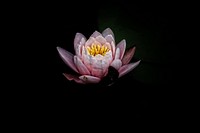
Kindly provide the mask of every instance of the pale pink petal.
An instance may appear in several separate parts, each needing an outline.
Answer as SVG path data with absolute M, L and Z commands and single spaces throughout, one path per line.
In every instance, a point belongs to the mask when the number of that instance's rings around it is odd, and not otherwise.
M 102 33 L 102 34 L 105 38 L 107 35 L 112 35 L 113 39 L 114 38 L 114 34 L 112 30 L 109 28 L 105 29 Z
M 108 62 L 104 62 L 103 60 L 95 60 L 95 61 L 92 65 L 91 73 L 92 75 L 100 78 L 103 77 L 104 73 L 105 75 L 106 69 L 107 69 L 109 65 Z
M 93 37 L 96 38 L 97 36 L 102 35 L 102 34 L 97 31 L 96 31 L 89 37 Z
M 135 52 L 135 47 L 132 48 L 126 51 L 124 57 L 122 59 L 122 63 L 123 65 L 128 64 L 131 60 Z
M 126 42 L 127 41 L 123 40 L 121 42 L 117 44 L 116 48 L 119 48 L 120 50 L 120 59 L 122 59 L 124 55 L 126 47 Z
M 83 62 L 90 72 L 91 72 L 93 62 L 94 63 L 95 62 L 93 57 L 90 55 L 89 54 L 84 46 L 82 48 L 82 60 Z
M 75 52 L 78 46 L 78 45 L 82 44 L 81 45 L 85 43 L 86 39 L 84 35 L 80 33 L 76 33 L 74 40 L 74 46 Z
M 87 46 L 92 46 L 90 45 L 96 41 L 94 37 L 90 37 L 86 42 L 85 44 L 85 48 Z
M 111 42 L 111 48 L 113 55 L 114 58 L 116 48 L 115 47 L 115 43 L 113 42 Z
M 115 59 L 111 64 L 110 66 L 114 67 L 117 71 L 122 65 L 122 63 L 120 59 Z
M 63 73 L 63 74 L 67 79 L 71 81 L 72 80 L 73 80 L 78 83 L 85 84 L 85 82 L 84 82 L 80 79 L 79 78 L 79 77 L 74 75 Z
M 65 63 L 76 72 L 78 73 L 78 71 L 73 61 L 73 59 L 74 55 L 67 51 L 62 48 L 58 47 L 57 48 L 57 49 L 59 53 L 60 56 Z
M 110 43 L 111 45 L 111 42 L 115 42 L 114 38 L 110 35 L 109 35 L 105 37 L 106 41 Z
M 111 51 L 111 47 L 110 43 L 107 42 L 103 45 L 109 48 Z
M 97 41 L 102 44 L 105 44 L 106 43 L 106 39 L 101 36 L 103 35 L 100 35 L 96 37 L 96 41 Z
M 84 65 L 79 57 L 75 56 L 74 57 L 74 62 L 80 74 L 85 75 L 90 75 L 90 73 L 86 66 Z
M 128 73 L 134 69 L 140 62 L 141 61 L 136 61 L 138 62 L 128 64 L 123 66 L 118 70 L 119 74 L 119 78 L 120 77 Z
M 100 78 L 88 75 L 83 75 L 78 78 L 81 79 L 83 82 L 88 83 L 98 83 L 101 79 Z
M 78 45 L 77 49 L 75 51 L 76 54 L 80 59 L 82 55 L 82 46 L 80 45 Z
M 113 59 L 119 59 L 120 57 L 120 50 L 121 49 L 117 48 L 115 54 L 115 58 Z

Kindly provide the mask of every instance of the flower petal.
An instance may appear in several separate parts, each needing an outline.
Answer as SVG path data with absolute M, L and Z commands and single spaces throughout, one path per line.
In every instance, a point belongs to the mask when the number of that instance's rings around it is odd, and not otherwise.
M 94 37 L 95 38 L 100 35 L 103 35 L 97 31 L 93 32 L 93 34 L 89 37 Z
M 74 40 L 74 46 L 75 52 L 78 46 L 79 45 L 83 45 L 85 43 L 86 39 L 84 35 L 80 33 L 76 33 Z
M 78 73 L 78 71 L 73 61 L 73 59 L 74 55 L 67 51 L 62 48 L 58 47 L 57 48 L 57 49 L 59 53 L 60 56 L 65 63 L 76 72 Z
M 120 55 L 119 59 L 122 59 L 124 55 L 126 47 L 126 41 L 123 39 L 120 43 L 116 44 L 118 45 L 115 47 L 120 49 Z
M 102 44 L 105 44 L 106 43 L 106 39 L 102 37 L 104 36 L 100 35 L 96 37 L 96 41 L 97 41 Z
M 89 46 L 96 41 L 94 37 L 90 37 L 85 43 L 85 47 Z
M 88 75 L 83 75 L 78 78 L 80 79 L 84 82 L 87 83 L 96 83 L 100 82 L 101 79 L 100 78 Z
M 107 42 L 111 43 L 113 41 L 114 42 L 115 41 L 113 37 L 111 36 L 113 35 L 107 35 L 105 38 Z
M 114 58 L 116 48 L 115 47 L 115 43 L 113 42 L 111 42 L 111 48 L 113 56 Z
M 75 56 L 74 57 L 74 62 L 80 74 L 85 75 L 90 75 L 90 73 L 86 66 L 85 66 L 79 57 Z
M 82 55 L 82 46 L 80 45 L 78 45 L 77 49 L 75 51 L 76 54 L 80 59 Z
M 86 83 L 81 80 L 81 78 L 80 80 L 78 76 L 73 75 L 65 73 L 62 74 L 67 78 L 67 79 L 71 81 L 72 80 L 73 80 L 78 83 L 84 84 Z
M 117 71 L 122 65 L 122 63 L 120 59 L 115 59 L 111 64 L 110 66 L 114 67 Z
M 123 58 L 122 59 L 122 63 L 123 65 L 128 64 L 131 60 L 135 52 L 135 47 L 132 48 L 125 52 L 125 54 Z
M 107 35 L 112 35 L 113 39 L 114 38 L 114 34 L 112 30 L 109 28 L 105 29 L 102 33 L 102 34 L 105 38 Z
M 126 74 L 134 69 L 140 62 L 140 60 L 134 63 L 131 63 L 123 66 L 118 70 L 119 74 L 119 78 L 120 77 Z
M 120 57 L 120 50 L 121 49 L 117 48 L 115 54 L 115 58 L 113 59 L 119 59 Z

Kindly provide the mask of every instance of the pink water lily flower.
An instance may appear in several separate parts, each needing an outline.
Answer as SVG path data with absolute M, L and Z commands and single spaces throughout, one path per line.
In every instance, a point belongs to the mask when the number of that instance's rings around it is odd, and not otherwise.
M 64 73 L 64 76 L 69 80 L 73 80 L 78 83 L 84 83 L 82 84 L 91 83 L 98 83 L 106 76 L 108 72 L 108 68 L 111 66 L 117 70 L 119 74 L 118 78 L 119 78 L 126 74 L 135 68 L 140 62 L 140 61 L 133 63 L 128 64 L 131 60 L 135 52 L 135 47 L 134 47 L 130 49 L 125 52 L 126 46 L 126 42 L 124 39 L 115 46 L 115 40 L 114 35 L 111 29 L 107 28 L 101 33 L 100 34 L 97 30 L 92 34 L 88 40 L 86 40 L 86 38 L 83 34 L 79 33 L 75 34 L 74 45 L 75 55 L 67 51 L 60 47 L 57 47 L 60 56 L 65 63 L 78 74 L 76 75 L 68 74 Z

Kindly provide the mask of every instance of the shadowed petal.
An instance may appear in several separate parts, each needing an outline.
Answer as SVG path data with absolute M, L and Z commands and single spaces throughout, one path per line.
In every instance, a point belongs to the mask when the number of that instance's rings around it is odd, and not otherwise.
M 78 78 L 81 79 L 83 82 L 88 83 L 98 83 L 101 79 L 100 78 L 88 75 L 83 75 Z
M 123 40 L 121 42 L 117 44 L 116 48 L 119 48 L 120 50 L 120 57 L 118 58 L 122 59 L 124 55 L 126 47 L 126 42 L 127 41 Z
M 59 53 L 60 56 L 65 63 L 76 72 L 78 73 L 78 71 L 73 61 L 73 59 L 74 55 L 67 51 L 62 48 L 58 47 L 57 48 L 57 49 Z
M 76 33 L 74 40 L 74 48 L 75 52 L 78 46 L 78 45 L 82 44 L 81 45 L 85 43 L 86 39 L 84 35 L 80 33 Z
M 114 38 L 114 34 L 112 30 L 109 28 L 105 29 L 102 33 L 102 34 L 105 38 L 107 35 L 112 35 L 113 39 Z
M 118 70 L 119 74 L 119 78 L 120 77 L 128 73 L 134 69 L 140 62 L 140 60 L 134 63 L 131 63 L 123 66 Z
M 98 36 L 103 35 L 97 31 L 96 31 L 89 37 L 92 37 L 96 38 Z
M 74 62 L 80 74 L 86 75 L 90 75 L 90 73 L 86 66 L 84 65 L 79 57 L 75 56 L 74 57 Z
M 122 63 L 120 59 L 115 59 L 111 64 L 110 66 L 114 67 L 117 71 L 122 65 Z
M 63 74 L 67 79 L 71 81 L 72 80 L 73 80 L 78 83 L 85 84 L 80 78 L 79 80 L 79 77 L 74 75 L 63 73 Z
M 131 60 L 135 52 L 135 47 L 132 48 L 126 51 L 124 57 L 122 59 L 122 63 L 123 65 L 128 64 Z

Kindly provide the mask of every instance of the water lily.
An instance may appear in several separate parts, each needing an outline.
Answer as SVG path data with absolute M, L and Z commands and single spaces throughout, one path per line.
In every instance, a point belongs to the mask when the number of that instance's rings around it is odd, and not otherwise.
M 123 40 L 116 45 L 115 44 L 115 40 L 113 32 L 110 28 L 106 28 L 102 33 L 96 31 L 90 36 L 88 40 L 86 38 L 83 34 L 79 33 L 76 33 L 74 41 L 74 45 L 75 55 L 71 53 L 60 47 L 57 47 L 58 52 L 63 61 L 72 69 L 78 74 L 76 75 L 75 75 L 64 73 L 64 76 L 69 80 L 74 80 L 75 82 L 84 84 L 89 83 L 99 83 L 108 73 L 108 67 L 112 67 L 118 71 L 118 78 L 122 77 L 123 76 L 135 68 L 140 62 L 140 61 L 135 62 L 133 63 L 129 63 L 131 60 L 135 52 L 135 47 L 129 49 L 129 50 L 125 51 L 126 49 L 126 42 L 127 41 Z

